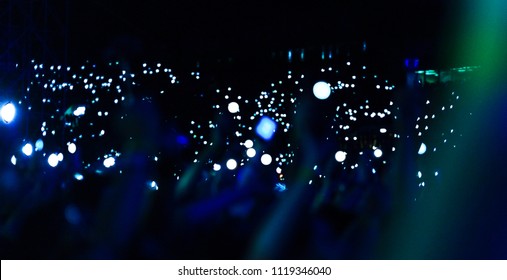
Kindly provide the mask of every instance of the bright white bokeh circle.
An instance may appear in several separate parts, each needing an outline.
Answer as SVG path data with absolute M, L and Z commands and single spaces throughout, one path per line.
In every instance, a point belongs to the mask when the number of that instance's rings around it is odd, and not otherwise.
M 59 161 L 58 155 L 53 153 L 54 154 L 51 154 L 48 158 L 48 164 L 52 167 L 54 168 L 55 167 L 58 165 Z
M 10 102 L 2 106 L 0 113 L 1 117 L 3 121 L 3 122 L 7 124 L 12 122 L 14 119 L 16 114 L 16 110 L 15 106 L 11 103 Z
M 76 152 L 77 148 L 75 144 L 74 143 L 70 143 L 68 146 L 68 149 L 69 153 L 74 154 Z
M 30 143 L 28 143 L 24 145 L 22 149 L 23 154 L 25 154 L 27 156 L 31 156 L 33 153 L 33 145 Z
M 252 148 L 254 143 L 253 142 L 253 141 L 249 139 L 250 140 L 246 140 L 244 144 L 245 147 L 248 148 Z
M 256 155 L 256 150 L 252 148 L 247 149 L 247 153 L 246 151 L 248 157 L 251 158 L 255 157 Z
M 233 170 L 237 168 L 237 164 L 236 160 L 232 159 L 229 159 L 226 164 L 226 165 L 229 170 Z
M 213 170 L 216 171 L 220 171 L 221 169 L 221 165 L 220 164 L 216 164 L 216 162 L 213 166 Z
M 228 109 L 230 113 L 237 113 L 241 110 L 239 108 L 239 104 L 236 102 L 230 102 L 228 106 Z
M 338 151 L 335 155 L 335 157 L 336 161 L 341 162 L 345 161 L 347 153 L 343 151 Z
M 264 165 L 270 165 L 272 163 L 272 159 L 271 155 L 267 154 L 263 154 L 265 155 L 262 155 L 261 159 L 261 163 Z
M 328 83 L 324 82 L 321 81 L 316 83 L 313 88 L 313 93 L 317 99 L 324 100 L 326 99 L 330 96 L 331 92 L 331 88 Z

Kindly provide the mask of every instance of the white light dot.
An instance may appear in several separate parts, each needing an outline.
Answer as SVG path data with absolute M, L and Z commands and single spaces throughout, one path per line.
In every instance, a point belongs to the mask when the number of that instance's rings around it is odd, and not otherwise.
M 338 151 L 335 155 L 335 157 L 336 161 L 341 162 L 345 161 L 347 153 L 342 151 Z
M 226 164 L 226 165 L 229 170 L 233 170 L 237 168 L 237 164 L 236 160 L 232 159 L 229 159 Z
M 59 161 L 58 155 L 53 153 L 54 154 L 51 154 L 48 158 L 48 164 L 52 167 L 56 167 L 58 165 Z
M 318 82 L 314 85 L 313 90 L 313 92 L 316 98 L 323 100 L 327 99 L 330 95 L 331 93 L 331 89 L 328 83 L 324 82 Z
M 113 157 L 109 157 L 104 160 L 103 165 L 107 168 L 109 168 L 115 165 L 115 158 Z
M 378 149 L 375 149 L 374 154 L 375 157 L 379 158 L 381 157 L 383 153 L 382 150 Z
M 380 131 L 382 133 L 386 133 L 387 131 L 387 129 L 383 128 L 381 128 Z
M 77 172 L 74 176 L 75 179 L 79 181 L 81 181 L 85 178 L 84 177 L 82 174 L 78 173 Z
M 247 148 L 252 148 L 254 143 L 253 142 L 252 140 L 247 140 L 244 142 L 244 146 Z
M 418 176 L 417 174 L 418 178 L 422 178 L 422 172 L 420 171 L 418 171 Z
M 263 154 L 265 155 L 262 155 L 261 159 L 261 163 L 264 165 L 268 165 L 272 163 L 272 159 L 271 155 L 267 154 Z
M 153 190 L 158 190 L 158 183 L 157 185 L 156 181 L 153 181 L 149 182 L 149 187 Z
M 11 163 L 14 165 L 18 164 L 17 163 L 17 158 L 13 155 L 11 158 Z
M 62 153 L 60 153 L 57 155 L 58 161 L 62 162 L 60 161 L 63 161 L 63 157 L 64 158 Z
M 256 150 L 253 148 L 249 148 L 246 153 L 248 157 L 252 158 L 256 156 Z
M 76 152 L 77 148 L 75 144 L 74 143 L 70 143 L 68 146 L 68 149 L 69 153 L 74 154 Z
M 33 145 L 29 143 L 28 143 L 23 146 L 22 151 L 26 156 L 31 156 L 33 153 Z
M 15 106 L 11 103 L 10 102 L 6 104 L 5 104 L 0 111 L 0 114 L 2 119 L 6 124 L 11 123 L 14 119 L 16 114 L 16 110 Z
M 238 113 L 240 111 L 239 106 L 240 105 L 236 102 L 230 102 L 228 106 L 228 108 L 229 112 L 235 114 L 233 113 Z
M 86 111 L 86 107 L 82 106 L 79 107 L 72 113 L 76 116 L 80 116 L 84 115 Z
M 426 152 L 427 148 L 425 144 L 426 143 L 421 143 L 418 153 L 420 155 L 422 155 Z
M 216 164 L 216 162 L 213 166 L 213 170 L 216 171 L 220 171 L 221 169 L 221 165 L 220 164 Z

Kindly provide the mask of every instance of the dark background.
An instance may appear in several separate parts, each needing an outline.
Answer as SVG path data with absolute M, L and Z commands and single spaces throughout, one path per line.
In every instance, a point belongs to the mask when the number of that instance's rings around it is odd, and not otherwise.
M 232 56 L 243 56 L 256 57 L 273 51 L 361 42 L 366 41 L 369 47 L 387 59 L 395 59 L 406 56 L 418 56 L 430 61 L 436 61 L 439 54 L 438 48 L 442 32 L 453 24 L 449 11 L 460 10 L 450 1 L 369 1 L 365 0 L 327 1 L 238 1 L 162 1 L 148 0 L 139 2 L 127 1 L 72 1 L 69 5 L 69 57 L 108 56 L 150 57 L 162 60 L 185 57 L 191 60 Z

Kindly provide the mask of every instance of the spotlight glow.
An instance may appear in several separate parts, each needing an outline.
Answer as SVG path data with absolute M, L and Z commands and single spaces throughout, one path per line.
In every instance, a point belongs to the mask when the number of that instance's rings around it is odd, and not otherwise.
M 261 163 L 266 166 L 271 164 L 272 163 L 272 159 L 271 155 L 267 154 L 263 154 L 265 155 L 262 155 L 261 159 Z
M 336 161 L 341 162 L 345 161 L 347 153 L 342 151 L 338 151 L 335 155 L 335 157 Z
M 313 93 L 317 99 L 324 100 L 326 99 L 330 96 L 331 92 L 331 89 L 328 83 L 324 82 L 321 81 L 316 83 L 313 88 Z
M 30 143 L 28 143 L 24 145 L 22 149 L 23 154 L 25 154 L 27 156 L 31 156 L 33 153 L 33 145 Z
M 10 102 L 6 104 L 5 104 L 0 111 L 1 119 L 2 117 L 3 122 L 7 124 L 11 123 L 14 119 L 16 114 L 16 110 L 15 106 L 11 103 Z
M 226 165 L 229 170 L 233 170 L 237 168 L 237 164 L 236 160 L 232 159 L 229 159 L 226 164 Z
M 48 158 L 48 164 L 52 167 L 54 168 L 55 167 L 59 164 L 59 160 L 58 155 L 53 153 L 54 154 L 51 154 Z

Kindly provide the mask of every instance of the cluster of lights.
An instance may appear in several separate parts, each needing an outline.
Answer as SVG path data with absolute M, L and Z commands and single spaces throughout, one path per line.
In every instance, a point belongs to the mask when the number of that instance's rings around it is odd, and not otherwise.
M 329 62 L 330 66 L 314 70 L 313 75 L 291 70 L 286 73 L 279 73 L 279 79 L 259 87 L 258 91 L 240 94 L 229 85 L 219 85 L 208 92 L 204 89 L 194 96 L 199 98 L 204 96 L 213 102 L 206 114 L 216 116 L 211 119 L 199 119 L 199 115 L 189 122 L 189 135 L 178 135 L 177 142 L 182 145 L 192 142 L 194 164 L 204 163 L 209 172 L 216 173 L 226 170 L 237 171 L 249 163 L 258 162 L 273 171 L 280 180 L 276 185 L 276 190 L 285 191 L 285 171 L 291 166 L 302 147 L 292 137 L 293 122 L 304 95 L 313 95 L 324 108 L 332 107 L 332 110 L 322 110 L 322 124 L 313 124 L 327 127 L 325 142 L 335 148 L 334 160 L 337 169 L 359 169 L 359 158 L 366 155 L 373 166 L 371 174 L 377 174 L 376 164 L 387 165 L 388 154 L 395 151 L 393 140 L 408 136 L 396 134 L 391 123 L 400 109 L 394 105 L 393 96 L 394 85 L 367 71 L 368 67 L 348 61 L 342 63 Z M 127 115 L 120 108 L 129 97 L 127 88 L 141 89 L 155 82 L 159 87 L 155 92 L 162 96 L 169 96 L 187 82 L 193 83 L 204 82 L 199 71 L 181 75 L 159 63 L 153 65 L 143 64 L 138 71 L 121 69 L 118 63 L 111 63 L 103 69 L 90 63 L 76 69 L 70 67 L 54 66 L 33 63 L 33 78 L 17 108 L 12 102 L 5 103 L 0 110 L 2 121 L 7 124 L 14 121 L 17 109 L 28 113 L 36 111 L 45 112 L 45 119 L 41 120 L 40 135 L 22 143 L 21 152 L 28 157 L 40 152 L 50 167 L 56 168 L 64 159 L 64 153 L 51 153 L 60 150 L 69 152 L 65 157 L 78 157 L 82 145 L 89 145 L 98 139 L 113 139 L 114 135 L 102 124 L 126 119 Z M 95 153 L 81 161 L 82 167 L 73 177 L 79 181 L 84 180 L 86 171 L 97 167 L 96 161 L 107 170 L 115 170 L 121 154 L 115 150 L 117 142 L 101 141 L 108 144 L 96 146 Z M 437 149 L 437 145 L 422 139 L 438 115 L 453 110 L 455 104 L 442 104 L 436 111 L 417 118 L 416 135 L 421 138 L 418 154 L 422 156 Z M 319 163 L 315 163 L 314 173 L 317 178 L 325 178 Z M 140 96 L 140 102 L 154 103 L 155 96 Z M 447 144 L 447 135 L 457 134 L 451 129 L 443 134 L 443 144 Z M 149 180 L 147 184 L 150 189 L 159 189 L 156 181 Z M 157 163 L 162 154 L 158 152 L 150 157 Z M 17 164 L 19 158 L 14 155 L 10 159 L 13 165 Z M 203 151 L 216 147 L 217 152 L 208 153 Z M 438 103 L 428 99 L 426 105 L 430 106 Z M 179 180 L 182 169 L 173 174 Z M 118 140 L 123 142 L 136 141 L 131 138 Z M 459 96 L 452 93 L 453 100 L 459 100 Z M 51 152 L 44 153 L 45 145 Z M 417 176 L 422 180 L 422 171 Z M 308 76 L 316 77 L 311 81 Z M 435 176 L 439 175 L 438 171 L 434 171 Z M 316 182 L 316 177 L 309 182 Z M 332 153 L 328 158 L 333 159 Z

